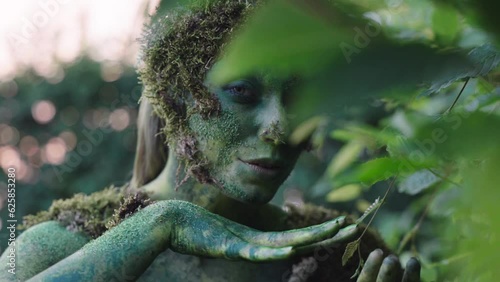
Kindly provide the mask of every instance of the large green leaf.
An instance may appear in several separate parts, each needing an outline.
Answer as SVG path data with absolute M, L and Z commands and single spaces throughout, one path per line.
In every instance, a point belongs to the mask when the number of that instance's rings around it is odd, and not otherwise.
M 303 73 L 310 73 L 329 64 L 340 55 L 339 45 L 353 36 L 350 28 L 353 21 L 324 1 L 303 2 L 276 0 L 261 6 L 247 22 L 239 34 L 234 38 L 224 54 L 224 64 L 219 64 L 212 74 L 212 78 L 214 82 L 223 83 L 258 71 L 267 70 L 279 74 L 285 75 L 298 72 Z

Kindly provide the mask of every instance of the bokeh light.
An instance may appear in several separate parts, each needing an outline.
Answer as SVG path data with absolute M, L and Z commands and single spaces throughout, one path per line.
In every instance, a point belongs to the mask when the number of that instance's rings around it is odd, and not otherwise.
M 121 76 L 123 72 L 123 66 L 118 62 L 104 62 L 101 66 L 101 76 L 104 81 L 109 82 L 115 81 L 119 79 Z
M 45 146 L 43 150 L 43 152 L 42 156 L 43 160 L 50 164 L 58 165 L 63 163 L 65 159 L 66 151 L 67 153 L 66 146 L 66 145 L 63 139 L 59 137 L 53 137 L 55 138 L 51 138 Z
M 20 142 L 19 147 L 21 151 L 25 156 L 30 157 L 37 153 L 39 151 L 39 147 L 38 142 L 33 136 L 26 136 L 22 138 Z
M 3 146 L 1 147 L 0 148 L 0 165 L 6 173 L 8 169 L 8 168 L 13 167 L 17 169 L 19 169 L 21 160 L 19 152 L 17 151 L 15 147 L 11 146 Z
M 0 145 L 15 145 L 18 143 L 19 139 L 19 133 L 17 129 L 13 127 L 9 126 L 5 124 L 0 124 Z
M 123 130 L 129 125 L 130 121 L 130 117 L 128 111 L 124 109 L 118 109 L 114 111 L 113 111 L 110 116 L 109 118 L 109 122 L 112 128 L 117 131 L 121 131 Z
M 75 134 L 71 131 L 65 131 L 60 134 L 59 135 L 59 136 L 64 142 L 66 146 L 66 148 L 68 152 L 73 150 L 76 146 L 77 142 L 77 138 Z
M 54 117 L 56 113 L 56 109 L 53 103 L 49 101 L 45 100 L 43 100 L 35 103 L 32 107 L 32 115 L 35 121 L 41 124 L 46 124 L 50 122 Z

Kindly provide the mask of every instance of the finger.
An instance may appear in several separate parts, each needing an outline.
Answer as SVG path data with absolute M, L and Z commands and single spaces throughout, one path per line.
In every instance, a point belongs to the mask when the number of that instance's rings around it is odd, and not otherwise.
M 231 248 L 226 252 L 227 256 L 226 258 L 233 259 L 241 259 L 250 261 L 255 262 L 266 262 L 286 259 L 291 257 L 292 251 L 292 247 L 276 248 L 266 247 L 248 244 L 244 245 L 245 246 L 238 245 Z
M 299 254 L 304 254 L 309 253 L 319 248 L 327 248 L 332 246 L 336 244 L 345 242 L 353 238 L 358 232 L 357 225 L 353 224 L 341 229 L 335 236 L 329 239 L 319 242 L 304 246 L 300 246 L 293 249 L 294 255 Z
M 382 264 L 383 258 L 383 252 L 381 249 L 377 249 L 373 251 L 372 251 L 368 257 L 367 260 L 364 265 L 361 273 L 357 280 L 357 282 L 375 282 L 380 268 Z
M 254 244 L 271 247 L 277 247 L 298 246 L 311 244 L 315 242 L 321 241 L 338 233 L 340 229 L 345 223 L 345 215 L 324 223 L 304 228 L 278 232 L 263 232 L 241 225 L 231 224 L 226 226 L 227 229 L 234 234 L 244 240 Z
M 401 279 L 401 266 L 399 260 L 396 256 L 392 255 L 390 255 L 384 259 L 378 275 L 376 281 L 379 282 L 395 282 Z
M 420 282 L 420 276 L 421 266 L 419 262 L 416 258 L 412 258 L 407 262 L 402 282 Z

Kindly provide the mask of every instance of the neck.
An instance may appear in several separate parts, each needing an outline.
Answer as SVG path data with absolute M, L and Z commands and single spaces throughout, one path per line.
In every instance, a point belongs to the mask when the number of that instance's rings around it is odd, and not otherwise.
M 211 212 L 245 225 L 255 228 L 265 230 L 279 230 L 283 226 L 279 223 L 284 220 L 284 215 L 280 209 L 274 206 L 268 204 L 262 205 L 255 205 L 241 202 L 226 196 L 221 192 L 220 188 L 206 184 L 201 184 L 191 177 L 180 186 L 176 185 L 185 177 L 184 166 L 179 163 L 174 151 L 170 148 L 167 164 L 161 173 L 152 181 L 143 186 L 143 189 L 150 194 L 151 199 L 157 201 L 174 199 L 188 201 L 204 208 Z

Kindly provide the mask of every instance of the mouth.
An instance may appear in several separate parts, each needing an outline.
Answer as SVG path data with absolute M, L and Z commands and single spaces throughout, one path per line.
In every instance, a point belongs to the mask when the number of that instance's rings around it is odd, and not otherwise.
M 283 163 L 277 160 L 276 160 L 265 158 L 261 159 L 245 160 L 238 159 L 245 164 L 253 170 L 260 174 L 271 176 L 275 176 L 279 174 L 284 168 L 284 167 Z

